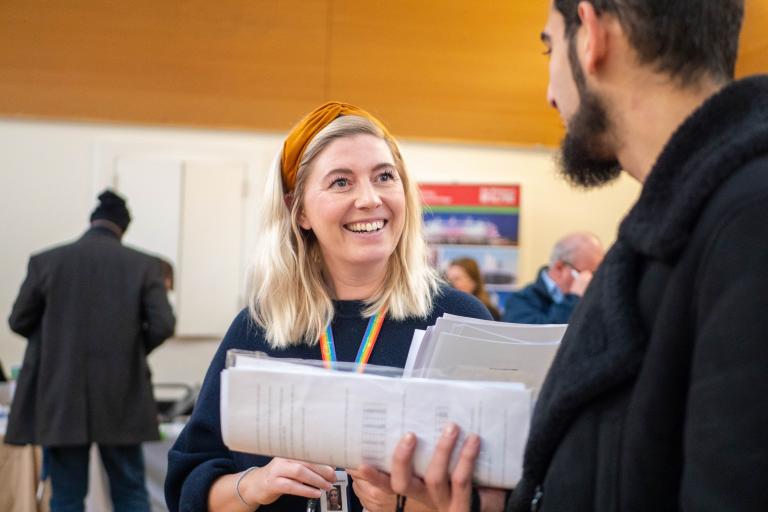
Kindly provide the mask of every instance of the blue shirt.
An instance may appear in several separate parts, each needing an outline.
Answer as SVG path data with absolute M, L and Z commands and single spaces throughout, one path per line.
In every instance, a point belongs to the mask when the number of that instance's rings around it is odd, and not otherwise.
M 548 292 L 554 303 L 560 304 L 564 301 L 565 295 L 556 283 L 552 279 L 548 274 L 548 269 L 545 269 L 541 271 L 540 275 L 546 286 Z

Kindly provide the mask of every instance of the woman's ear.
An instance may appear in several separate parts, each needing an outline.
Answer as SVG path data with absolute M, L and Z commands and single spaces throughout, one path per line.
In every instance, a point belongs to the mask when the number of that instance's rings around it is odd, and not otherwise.
M 307 230 L 311 230 L 311 225 L 308 219 L 304 213 L 303 209 L 299 212 L 298 219 L 298 223 L 301 228 Z
M 298 218 L 299 224 L 302 228 L 307 230 L 311 229 L 311 225 L 310 225 L 308 220 L 304 214 L 303 210 L 300 210 Z M 294 201 L 294 196 L 292 192 L 284 194 L 284 202 L 289 212 L 292 210 Z

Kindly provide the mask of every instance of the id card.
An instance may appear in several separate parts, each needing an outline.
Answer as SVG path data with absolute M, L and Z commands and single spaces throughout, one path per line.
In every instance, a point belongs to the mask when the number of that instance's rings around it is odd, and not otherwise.
M 337 511 L 349 512 L 348 493 L 348 479 L 346 471 L 336 471 L 336 481 L 331 489 L 321 495 L 320 504 L 322 512 Z

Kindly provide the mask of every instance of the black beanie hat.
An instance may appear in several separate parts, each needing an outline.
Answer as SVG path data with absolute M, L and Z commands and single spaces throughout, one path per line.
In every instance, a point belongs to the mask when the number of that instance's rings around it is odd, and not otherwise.
M 108 188 L 98 196 L 100 203 L 93 211 L 90 218 L 91 221 L 101 219 L 109 221 L 115 224 L 125 231 L 130 223 L 131 218 L 124 199 L 110 190 Z

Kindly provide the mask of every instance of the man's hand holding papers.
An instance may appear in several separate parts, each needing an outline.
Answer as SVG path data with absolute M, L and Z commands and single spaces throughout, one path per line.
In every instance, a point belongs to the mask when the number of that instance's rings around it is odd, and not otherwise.
M 394 452 L 390 480 L 392 490 L 402 495 L 430 501 L 432 510 L 439 510 L 443 512 L 469 512 L 472 504 L 473 480 L 473 472 L 480 449 L 481 439 L 475 435 L 469 435 L 460 449 L 458 461 L 451 472 L 450 465 L 459 437 L 459 428 L 453 424 L 448 424 L 436 446 L 432 459 L 423 480 L 414 474 L 413 459 L 417 442 L 415 436 L 410 433 L 403 437 Z M 502 490 L 481 487 L 477 489 L 480 500 L 480 512 L 500 512 L 504 510 L 506 493 Z

